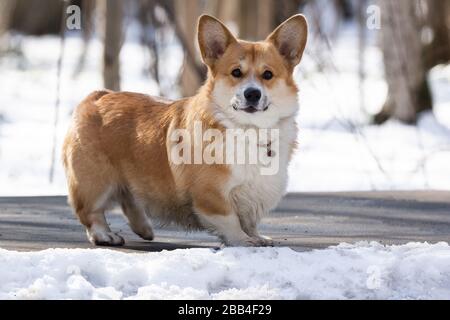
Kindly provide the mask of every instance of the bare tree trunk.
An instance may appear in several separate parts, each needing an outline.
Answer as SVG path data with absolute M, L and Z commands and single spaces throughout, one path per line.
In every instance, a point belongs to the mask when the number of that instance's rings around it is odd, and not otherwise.
M 1 1 L 0 2 L 0 37 L 9 29 L 10 25 L 10 21 L 14 8 L 15 4 L 15 0 L 3 0 Z
M 0 1 L 0 55 L 1 55 L 3 51 L 7 51 L 8 49 L 8 41 L 6 35 L 8 30 L 10 26 L 10 21 L 12 14 L 14 10 L 15 3 L 14 0 L 2 0 L 4 1 Z
M 83 47 L 81 52 L 76 66 L 74 72 L 74 76 L 76 76 L 82 72 L 85 66 L 87 54 L 89 49 L 90 40 L 94 30 L 94 16 L 96 4 L 96 0 L 82 0 L 82 20 L 81 18 L 82 26 L 82 33 Z
M 104 12 L 105 21 L 104 38 L 103 72 L 104 87 L 116 91 L 120 91 L 120 61 L 119 57 L 123 41 L 123 1 L 119 0 L 108 0 L 103 4 L 105 5 Z
M 61 11 L 64 5 L 63 1 L 59 0 L 15 0 L 14 11 L 10 21 L 10 28 L 23 33 L 33 35 L 42 35 L 51 33 L 54 34 L 59 34 L 59 31 L 62 17 L 61 15 Z M 0 0 L 1 3 L 5 0 Z
M 302 6 L 307 2 L 310 0 L 278 0 L 274 2 L 274 9 L 275 17 L 274 26 L 277 26 L 291 16 L 298 13 L 301 6 Z
M 430 69 L 439 64 L 450 62 L 450 0 L 427 0 L 427 18 L 429 25 L 433 32 L 433 39 L 430 45 L 426 48 L 425 55 L 427 67 Z
M 239 36 L 244 39 L 253 41 L 262 40 L 269 35 L 275 26 L 276 22 L 274 11 L 276 5 L 279 5 L 278 1 L 270 0 L 241 0 L 240 16 L 239 23 Z
M 432 105 L 431 96 L 426 77 L 427 71 L 423 57 L 423 46 L 420 35 L 421 27 L 418 21 L 416 11 L 417 2 L 414 0 L 379 0 L 382 16 L 382 27 L 381 32 L 386 78 L 389 88 L 389 97 L 382 110 L 375 118 L 375 122 L 381 123 L 390 118 L 394 118 L 407 123 L 414 123 L 417 119 L 418 113 L 425 110 L 431 109 Z
M 221 0 L 211 0 L 206 3 L 205 13 L 206 12 L 213 15 L 217 17 L 225 23 L 233 32 L 238 33 L 238 27 L 237 22 L 239 19 L 240 8 L 240 4 L 241 0 L 229 0 L 225 1 Z
M 196 69 L 196 65 L 200 63 L 197 53 L 196 46 L 196 26 L 198 17 L 201 15 L 203 10 L 202 1 L 198 0 L 175 0 L 175 16 L 176 22 L 180 28 L 181 37 L 182 37 L 186 40 L 184 44 L 185 48 L 185 54 L 196 55 L 195 57 L 189 57 L 196 63 L 184 63 L 184 68 L 183 68 L 180 81 L 183 95 L 188 96 L 194 95 L 204 80 Z M 189 58 L 184 60 L 189 61 Z
M 139 13 L 138 17 L 142 27 L 141 42 L 149 51 L 150 55 L 148 70 L 160 88 L 159 89 L 159 95 L 163 92 L 160 84 L 159 69 L 160 60 L 158 47 L 157 43 L 156 38 L 157 29 L 161 28 L 160 24 L 157 20 L 155 14 L 156 0 L 141 0 L 139 6 Z

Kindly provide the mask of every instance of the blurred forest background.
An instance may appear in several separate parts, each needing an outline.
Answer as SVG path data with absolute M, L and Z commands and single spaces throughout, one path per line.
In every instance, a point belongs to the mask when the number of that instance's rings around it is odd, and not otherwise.
M 199 58 L 196 40 L 196 21 L 203 12 L 223 20 L 240 39 L 262 40 L 279 24 L 293 14 L 302 13 L 307 16 L 310 26 L 310 39 L 304 61 L 295 74 L 300 86 L 301 113 L 298 119 L 304 135 L 300 137 L 300 151 L 291 168 L 290 191 L 369 189 L 450 189 L 450 40 L 450 0 L 173 0 L 0 0 L 0 144 L 0 194 L 43 193 L 65 193 L 63 178 L 59 165 L 59 148 L 73 108 L 90 91 L 103 87 L 114 90 L 138 91 L 175 98 L 194 94 L 205 78 L 206 70 Z M 74 14 L 73 5 L 81 9 L 80 28 L 69 29 L 66 20 Z

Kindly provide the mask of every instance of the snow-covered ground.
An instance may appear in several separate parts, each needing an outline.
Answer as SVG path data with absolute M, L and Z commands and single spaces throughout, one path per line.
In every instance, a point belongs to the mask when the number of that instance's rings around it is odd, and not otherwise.
M 102 249 L 53 249 L 28 253 L 0 250 L 0 299 L 450 299 L 450 246 L 444 243 L 434 245 L 413 243 L 407 245 L 386 247 L 376 243 L 361 243 L 354 245 L 342 244 L 336 247 L 308 252 L 296 252 L 288 248 L 228 249 L 217 251 L 206 249 L 194 249 L 132 254 Z
M 365 105 L 362 110 L 359 96 L 357 39 L 354 26 L 349 25 L 343 27 L 331 51 L 311 41 L 307 56 L 295 74 L 300 88 L 301 107 L 298 120 L 301 130 L 299 137 L 300 148 L 290 168 L 289 191 L 319 191 L 425 189 L 450 189 L 450 67 L 437 67 L 430 75 L 436 105 L 434 113 L 427 113 L 422 116 L 417 127 L 405 125 L 391 121 L 380 127 L 368 125 L 369 115 L 379 110 L 385 99 L 387 89 L 383 76 L 382 57 L 373 37 L 366 53 L 367 78 L 364 85 Z M 55 37 L 23 37 L 24 60 L 6 56 L 0 60 L 0 195 L 25 195 L 66 194 L 66 187 L 60 157 L 60 147 L 70 119 L 71 112 L 80 100 L 91 91 L 102 87 L 101 74 L 101 43 L 97 40 L 92 41 L 85 70 L 75 79 L 73 74 L 82 45 L 79 37 L 69 36 L 66 42 L 61 81 L 61 106 L 57 130 L 57 163 L 54 183 L 49 183 L 56 90 L 56 67 L 59 50 L 59 39 Z M 125 43 L 121 56 L 122 68 L 122 90 L 159 94 L 158 86 L 143 71 L 148 58 L 142 46 L 132 39 Z M 176 45 L 171 45 L 161 56 L 165 59 L 163 77 L 165 88 L 174 88 L 168 92 L 177 97 L 176 76 L 182 61 L 182 53 Z M 320 57 L 327 66 L 324 72 L 318 71 L 316 62 Z

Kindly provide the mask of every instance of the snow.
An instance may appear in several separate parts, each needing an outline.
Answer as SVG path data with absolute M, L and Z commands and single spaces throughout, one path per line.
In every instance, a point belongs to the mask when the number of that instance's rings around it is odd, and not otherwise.
M 36 252 L 14 252 L 0 249 L 0 299 L 450 299 L 450 246 L 445 243 L 432 244 L 414 243 L 398 246 L 384 246 L 378 243 L 363 242 L 353 245 L 343 244 L 325 249 L 306 252 L 297 252 L 287 248 L 228 248 L 216 251 L 209 249 L 190 249 L 149 253 L 127 253 L 103 249 L 52 249 Z
M 382 56 L 376 45 L 376 35 L 371 33 L 369 46 L 365 55 L 367 75 L 364 85 L 365 106 L 361 107 L 359 91 L 357 38 L 354 24 L 342 26 L 338 38 L 331 41 L 332 51 L 311 41 L 303 62 L 295 72 L 300 89 L 300 110 L 298 120 L 300 127 L 299 148 L 289 169 L 289 191 L 418 190 L 450 190 L 450 67 L 438 66 L 429 74 L 435 103 L 434 113 L 426 113 L 421 116 L 417 127 L 405 125 L 392 120 L 381 126 L 369 125 L 369 116 L 379 110 L 386 97 L 387 87 L 383 77 Z M 49 176 L 53 135 L 54 107 L 56 96 L 56 67 L 59 50 L 59 39 L 51 36 L 38 38 L 22 36 L 24 60 L 9 56 L 1 57 L 0 62 L 0 196 L 15 195 L 61 195 L 67 192 L 60 156 L 61 144 L 69 123 L 72 110 L 86 94 L 102 87 L 101 74 L 101 43 L 94 38 L 89 51 L 86 68 L 78 77 L 72 77 L 82 45 L 79 37 L 70 34 L 66 42 L 61 81 L 61 106 L 57 131 L 57 163 L 54 183 L 49 183 Z M 121 56 L 122 68 L 122 89 L 153 94 L 160 94 L 158 86 L 143 70 L 148 60 L 145 50 L 134 39 L 126 39 Z M 180 49 L 175 43 L 168 46 L 162 56 L 166 67 L 163 71 L 163 91 L 172 98 L 177 97 L 176 78 L 183 59 Z M 326 69 L 321 73 L 316 64 L 319 59 L 325 63 Z

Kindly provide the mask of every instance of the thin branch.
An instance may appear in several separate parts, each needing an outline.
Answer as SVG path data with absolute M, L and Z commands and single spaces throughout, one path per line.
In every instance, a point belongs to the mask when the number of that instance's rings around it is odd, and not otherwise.
M 55 102 L 53 130 L 54 130 L 53 135 L 52 147 L 50 168 L 49 175 L 49 182 L 53 183 L 54 179 L 55 165 L 56 157 L 57 135 L 57 131 L 59 119 L 60 99 L 60 88 L 62 68 L 63 59 L 65 46 L 66 12 L 70 0 L 68 1 L 63 0 L 60 31 L 60 52 L 57 63 L 57 72 L 56 79 L 57 77 L 56 86 L 56 95 Z

